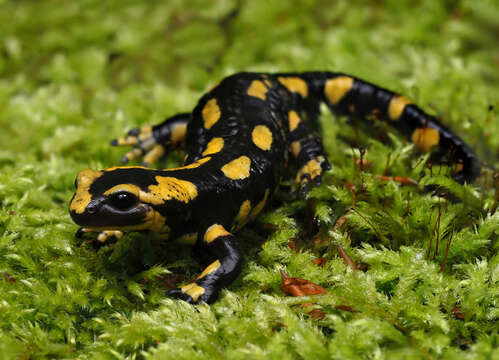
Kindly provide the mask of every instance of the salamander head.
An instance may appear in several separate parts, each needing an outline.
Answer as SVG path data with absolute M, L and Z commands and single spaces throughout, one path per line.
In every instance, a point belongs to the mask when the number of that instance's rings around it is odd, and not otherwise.
M 165 202 L 150 190 L 159 184 L 156 179 L 157 172 L 151 169 L 139 167 L 116 167 L 100 171 L 86 170 L 79 172 L 75 181 L 76 191 L 70 203 L 69 209 L 72 219 L 79 225 L 86 228 L 96 230 L 159 230 L 165 226 L 165 219 L 154 206 Z

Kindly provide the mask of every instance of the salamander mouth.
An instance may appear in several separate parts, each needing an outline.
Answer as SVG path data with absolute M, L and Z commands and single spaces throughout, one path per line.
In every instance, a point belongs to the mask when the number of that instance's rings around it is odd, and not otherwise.
M 151 209 L 148 205 L 140 203 L 126 210 L 119 210 L 114 208 L 104 201 L 92 200 L 87 206 L 84 212 L 78 213 L 74 211 L 70 211 L 71 217 L 75 223 L 83 227 L 114 229 L 119 229 L 127 227 L 138 226 L 145 223 L 147 216 Z

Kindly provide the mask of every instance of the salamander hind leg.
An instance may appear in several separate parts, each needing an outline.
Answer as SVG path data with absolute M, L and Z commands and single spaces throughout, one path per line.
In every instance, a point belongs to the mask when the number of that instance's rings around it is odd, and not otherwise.
M 126 153 L 121 159 L 121 163 L 127 163 L 133 159 L 142 158 L 142 166 L 148 166 L 160 159 L 169 149 L 180 148 L 185 137 L 187 126 L 191 117 L 191 113 L 182 113 L 168 118 L 161 123 L 154 126 L 145 126 L 130 130 L 125 137 L 118 138 L 111 141 L 111 145 L 116 146 L 133 146 L 132 150 Z
M 213 259 L 198 277 L 195 281 L 180 288 L 169 291 L 166 296 L 180 299 L 193 304 L 202 303 L 200 302 L 213 303 L 217 298 L 220 290 L 232 283 L 240 272 L 243 261 L 243 255 L 237 248 L 235 243 L 236 241 L 235 237 L 220 224 L 214 224 L 207 228 L 203 235 L 198 241 L 202 242 L 202 246 L 206 249 Z
M 314 186 L 319 186 L 321 183 L 323 172 L 331 168 L 323 148 L 322 142 L 319 136 L 308 127 L 306 123 L 302 121 L 298 111 L 292 110 L 288 112 L 289 132 L 290 130 L 289 140 L 289 149 L 292 155 L 296 158 L 298 166 L 298 171 L 296 177 L 297 189 L 302 196 L 305 196 L 308 191 Z

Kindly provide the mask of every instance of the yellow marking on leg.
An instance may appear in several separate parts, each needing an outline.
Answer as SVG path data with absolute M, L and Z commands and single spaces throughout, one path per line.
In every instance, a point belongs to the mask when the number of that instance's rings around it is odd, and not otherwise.
M 264 83 L 262 81 L 258 80 L 253 80 L 248 89 L 247 92 L 248 95 L 259 98 L 263 100 L 267 99 L 266 98 L 266 94 L 268 90 Z
M 293 110 L 292 110 L 288 112 L 289 130 L 292 131 L 296 129 L 301 121 L 301 120 L 297 112 Z
M 125 154 L 125 156 L 129 162 L 130 161 L 133 160 L 141 156 L 143 153 L 142 149 L 138 148 L 137 148 L 132 149 L 132 150 Z
M 462 171 L 464 167 L 462 160 L 463 159 L 458 159 L 458 162 L 457 162 L 455 170 L 456 172 L 457 173 Z
M 298 77 L 278 77 L 278 81 L 284 86 L 291 92 L 295 92 L 300 94 L 305 99 L 308 95 L 308 87 L 306 82 L 302 79 Z
M 91 200 L 92 196 L 89 191 L 91 184 L 98 178 L 102 175 L 102 171 L 87 170 L 83 170 L 78 173 L 77 178 L 77 187 L 75 195 L 71 202 L 70 207 L 70 211 L 80 214 L 84 212 L 87 206 Z
M 430 127 L 424 127 L 415 129 L 412 135 L 412 140 L 416 147 L 421 151 L 425 152 L 429 150 L 434 146 L 439 144 L 440 134 L 438 130 Z
M 210 243 L 222 236 L 224 236 L 233 235 L 225 229 L 222 225 L 218 224 L 212 224 L 206 231 L 203 238 L 205 242 Z
M 151 164 L 155 162 L 163 156 L 165 152 L 165 150 L 163 146 L 159 144 L 157 144 L 144 156 L 143 161 L 148 164 Z
M 139 195 L 139 198 L 142 202 L 153 205 L 157 205 L 164 204 L 166 201 L 174 199 L 186 203 L 197 197 L 198 194 L 196 185 L 194 183 L 184 180 L 178 179 L 174 177 L 156 176 L 157 185 L 150 185 L 147 192 L 141 191 Z
M 219 260 L 216 260 L 206 267 L 202 273 L 198 276 L 196 280 L 202 279 L 203 278 L 217 270 L 219 267 L 220 269 L 221 264 Z
M 298 172 L 296 179 L 296 181 L 300 182 L 303 175 L 309 174 L 311 179 L 313 179 L 318 176 L 322 173 L 321 163 L 319 157 L 318 158 L 309 160 L 306 165 L 303 166 Z
M 270 193 L 270 190 L 266 188 L 263 199 L 255 206 L 251 212 L 250 217 L 251 220 L 255 219 L 265 206 Z
M 194 301 L 197 301 L 199 297 L 205 293 L 205 289 L 201 287 L 195 283 L 191 283 L 191 284 L 186 285 L 181 288 L 181 291 L 191 296 Z
M 270 130 L 267 126 L 263 125 L 259 125 L 255 126 L 252 132 L 252 140 L 255 145 L 259 148 L 265 151 L 266 151 L 270 150 L 273 139 L 272 134 Z
M 136 136 L 129 136 L 125 137 L 121 137 L 117 139 L 117 145 L 119 146 L 123 146 L 136 145 L 138 142 L 138 140 Z
M 335 105 L 341 101 L 344 97 L 351 89 L 355 80 L 351 77 L 347 76 L 339 76 L 328 80 L 325 85 L 324 90 L 325 95 L 331 105 Z
M 118 230 L 111 230 L 107 231 L 104 231 L 100 232 L 97 238 L 98 241 L 101 242 L 106 242 L 110 237 L 114 237 L 118 240 L 120 240 L 123 236 L 123 232 Z
M 206 148 L 202 154 L 204 156 L 217 153 L 223 149 L 224 143 L 224 139 L 220 137 L 215 137 L 210 140 L 206 147 Z
M 171 143 L 176 144 L 184 140 L 185 138 L 186 133 L 187 129 L 187 124 L 183 123 L 176 125 L 172 130 L 171 135 Z
M 237 158 L 224 165 L 221 169 L 225 176 L 233 180 L 241 180 L 249 177 L 250 173 L 251 159 L 247 156 L 241 156 Z
M 301 145 L 299 141 L 295 141 L 291 143 L 290 148 L 291 152 L 295 158 L 298 156 L 301 150 Z
M 390 120 L 395 121 L 399 119 L 403 112 L 406 106 L 412 103 L 409 99 L 403 96 L 399 96 L 395 95 L 391 98 L 388 109 L 388 115 Z
M 221 112 L 219 107 L 215 98 L 213 98 L 206 102 L 206 103 L 202 111 L 202 115 L 205 129 L 209 130 L 220 118 L 221 116 Z
M 251 210 L 251 204 L 250 200 L 245 200 L 241 205 L 238 214 L 234 220 L 234 224 L 231 230 L 238 230 L 244 226 L 248 220 L 248 216 Z

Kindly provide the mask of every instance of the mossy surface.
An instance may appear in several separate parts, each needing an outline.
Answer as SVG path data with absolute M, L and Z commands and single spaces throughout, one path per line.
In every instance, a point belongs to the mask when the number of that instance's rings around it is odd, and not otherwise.
M 145 359 L 432 359 L 499 359 L 499 213 L 495 211 L 499 197 L 499 178 L 493 176 L 499 165 L 499 4 L 496 0 L 280 1 L 92 1 L 2 1 L 0 10 L 0 358 L 13 359 L 50 358 Z M 324 177 L 324 185 L 310 194 L 308 200 L 290 200 L 286 185 L 274 198 L 272 209 L 239 233 L 247 258 L 241 277 L 212 305 L 194 306 L 164 298 L 164 292 L 177 278 L 187 281 L 200 270 L 186 246 L 159 242 L 144 234 L 127 234 L 119 243 L 96 250 L 73 236 L 78 227 L 71 221 L 67 208 L 77 171 L 87 168 L 100 169 L 117 164 L 123 149 L 110 148 L 109 141 L 133 127 L 158 122 L 168 115 L 192 109 L 200 95 L 225 75 L 240 71 L 288 71 L 327 70 L 347 72 L 404 94 L 451 127 L 476 149 L 484 163 L 483 175 L 473 186 L 460 186 L 444 176 L 450 170 L 435 164 L 430 171 L 424 164 L 427 159 L 383 124 L 375 124 L 370 130 L 324 112 L 322 119 L 324 139 L 333 169 Z M 307 279 L 326 288 L 326 296 L 287 297 L 280 291 L 280 269 L 292 276 Z M 419 188 L 379 180 L 379 174 L 411 177 L 420 181 Z M 353 272 L 338 255 L 338 243 L 364 271 Z M 425 184 L 441 184 L 450 196 L 438 197 L 421 190 Z M 368 166 L 355 165 L 363 146 Z M 308 314 L 313 307 L 326 315 L 320 320 Z M 166 165 L 174 165 L 182 154 L 172 154 Z M 311 262 L 319 257 L 327 260 L 322 268 Z

